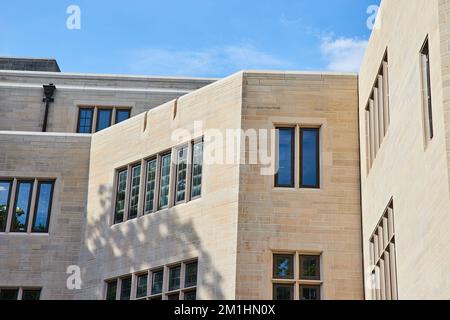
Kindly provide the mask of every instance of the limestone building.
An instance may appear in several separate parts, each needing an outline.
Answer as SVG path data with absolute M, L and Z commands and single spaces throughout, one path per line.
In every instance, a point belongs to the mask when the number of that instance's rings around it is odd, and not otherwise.
M 415 7 L 405 0 L 383 0 L 377 24 L 359 75 L 317 72 L 242 71 L 223 79 L 177 78 L 75 74 L 61 73 L 55 60 L 0 58 L 0 106 L 0 299 L 161 299 L 165 300 L 220 299 L 450 299 L 450 238 L 449 113 L 445 87 L 449 58 L 448 21 L 450 1 L 415 0 Z

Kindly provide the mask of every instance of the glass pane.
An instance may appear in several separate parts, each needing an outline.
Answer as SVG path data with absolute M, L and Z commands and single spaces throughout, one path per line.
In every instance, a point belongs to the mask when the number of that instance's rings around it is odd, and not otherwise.
M 141 166 L 139 165 L 132 168 L 131 193 L 130 197 L 129 214 L 128 219 L 132 219 L 137 217 L 138 213 L 138 206 L 139 200 L 140 186 Z
M 273 277 L 277 279 L 292 279 L 294 278 L 293 265 L 293 255 L 274 255 Z
M 93 109 L 80 109 L 79 112 L 79 122 L 78 133 L 92 133 L 92 127 L 93 113 Z
M 294 128 L 279 128 L 279 143 L 278 166 L 278 171 L 276 177 L 276 185 L 280 187 L 294 187 L 294 182 L 293 176 L 294 164 L 293 160 L 294 154 L 293 146 L 294 144 Z
M 197 285 L 197 271 L 198 265 L 196 261 L 195 263 L 191 263 L 186 265 L 185 270 L 185 288 L 187 288 L 192 287 Z
M 181 266 L 176 267 L 172 268 L 169 271 L 169 291 L 176 290 L 180 288 L 180 278 Z
M 132 280 L 130 276 L 130 278 L 126 278 L 121 280 L 120 301 L 121 300 L 130 300 L 131 294 L 131 286 Z
M 27 224 L 28 220 L 30 203 L 31 199 L 33 183 L 31 182 L 18 182 L 17 189 L 18 187 L 14 214 L 13 215 L 13 220 L 11 226 L 11 232 L 27 232 Z
M 194 198 L 201 196 L 202 186 L 202 180 L 203 158 L 203 142 L 199 142 L 199 143 L 194 144 L 193 149 L 192 180 L 192 184 L 191 197 Z
M 185 200 L 186 187 L 187 167 L 187 159 L 188 147 L 178 150 L 177 157 L 177 162 L 176 185 L 176 203 L 181 202 Z
M 137 277 L 137 286 L 136 297 L 139 298 L 146 297 L 147 295 L 147 287 L 148 275 L 146 274 Z
M 186 300 L 191 301 L 196 300 L 196 290 L 192 290 L 192 291 L 185 292 L 184 295 L 184 300 Z
M 276 300 L 293 300 L 294 296 L 294 285 L 288 284 L 274 284 L 273 295 L 273 299 Z
M 300 264 L 301 268 L 300 273 L 301 279 L 312 280 L 320 280 L 320 269 L 319 265 L 320 261 L 319 256 L 300 256 Z
M 179 293 L 174 294 L 168 295 L 168 300 L 179 300 Z
M 7 218 L 9 207 L 10 196 L 11 190 L 11 185 L 12 185 L 11 181 L 0 181 L 0 232 L 5 232 L 6 228 Z
M 115 214 L 115 218 L 114 223 L 118 223 L 123 222 L 125 207 L 126 189 L 127 181 L 127 177 L 128 173 L 127 170 L 124 170 L 118 173 L 117 189 L 116 198 Z
M 117 280 L 113 280 L 115 281 L 109 282 L 107 284 L 107 289 L 106 300 L 116 300 L 117 284 Z
M 171 160 L 171 156 L 172 155 L 169 154 L 162 156 L 161 161 L 160 184 L 160 193 L 159 206 L 160 208 L 164 208 L 168 206 L 170 183 L 170 176 Z
M 111 126 L 111 123 L 112 109 L 98 109 L 97 118 L 97 125 L 96 130 L 97 132 L 102 130 Z
M 311 300 L 320 300 L 320 286 L 300 286 L 300 300 L 306 300 L 304 301 Z
M 44 183 L 39 183 L 38 188 L 38 197 L 33 226 L 32 232 L 48 232 L 49 219 L 51 210 L 53 190 L 53 182 L 42 182 Z
M 116 113 L 116 124 L 117 124 L 126 120 L 130 118 L 130 111 L 128 110 L 117 110 Z
M 22 300 L 31 301 L 35 301 L 40 300 L 41 289 L 34 289 L 32 290 L 23 290 L 22 296 Z
M 18 289 L 0 289 L 0 301 L 11 300 L 17 300 L 18 296 Z
M 162 292 L 163 278 L 163 270 L 158 271 L 152 272 L 152 288 L 151 293 L 152 295 L 159 294 Z
M 152 160 L 148 162 L 147 167 L 147 180 L 146 185 L 145 206 L 145 213 L 153 211 L 156 182 L 156 160 Z
M 301 143 L 302 147 L 301 152 L 301 186 L 306 187 L 319 188 L 319 129 L 302 129 L 301 134 Z

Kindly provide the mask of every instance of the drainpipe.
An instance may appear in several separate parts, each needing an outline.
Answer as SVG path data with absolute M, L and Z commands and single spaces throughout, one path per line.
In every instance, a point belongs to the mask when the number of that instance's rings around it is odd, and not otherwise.
M 43 85 L 44 91 L 44 96 L 45 96 L 42 101 L 46 103 L 45 108 L 44 120 L 42 130 L 42 132 L 46 132 L 47 130 L 48 115 L 50 104 L 54 102 L 54 100 L 53 96 L 56 89 L 55 85 L 54 84 L 51 84 L 47 85 Z

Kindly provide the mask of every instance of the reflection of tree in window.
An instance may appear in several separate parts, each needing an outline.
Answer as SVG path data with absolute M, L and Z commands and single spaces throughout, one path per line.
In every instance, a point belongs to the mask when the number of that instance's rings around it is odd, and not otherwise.
M 31 198 L 31 193 L 33 182 L 18 182 L 18 189 L 15 207 L 15 214 L 13 215 L 13 219 L 11 227 L 11 232 L 27 232 L 27 223 L 28 219 L 30 202 Z
M 203 156 L 203 142 L 199 142 L 199 143 L 194 144 L 193 151 L 193 156 L 192 179 L 192 186 L 191 197 L 194 198 L 201 196 L 202 184 L 202 178 Z
M 168 206 L 168 200 L 170 185 L 170 174 L 171 160 L 171 156 L 172 155 L 169 154 L 162 156 L 161 164 L 160 187 L 160 195 L 159 206 L 160 208 L 164 208 Z
M 4 232 L 6 229 L 7 218 L 8 212 L 8 205 L 10 197 L 11 183 L 10 181 L 0 181 L 0 232 Z

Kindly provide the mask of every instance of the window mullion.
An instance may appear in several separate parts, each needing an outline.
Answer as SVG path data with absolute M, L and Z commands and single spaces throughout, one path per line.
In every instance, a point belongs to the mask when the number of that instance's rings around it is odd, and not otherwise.
M 14 178 L 11 190 L 11 195 L 9 201 L 10 204 L 8 210 L 7 218 L 7 222 L 5 231 L 7 232 L 11 232 L 11 227 L 14 211 L 15 213 L 15 207 L 14 209 L 17 190 L 18 181 L 17 178 Z
M 32 189 L 32 196 L 29 211 L 28 224 L 27 229 L 27 233 L 31 233 L 32 231 L 32 227 L 34 219 L 36 206 L 37 206 L 36 201 L 38 200 L 37 197 L 38 196 L 37 193 L 39 187 L 39 183 L 37 179 L 34 179 Z

